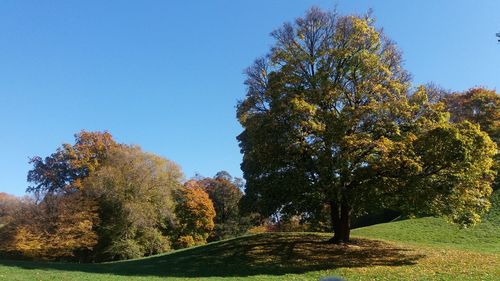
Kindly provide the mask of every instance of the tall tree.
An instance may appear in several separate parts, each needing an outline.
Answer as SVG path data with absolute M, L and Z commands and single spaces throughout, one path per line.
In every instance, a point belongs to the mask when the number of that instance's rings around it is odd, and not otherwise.
M 98 217 L 98 222 L 93 222 L 90 229 L 96 236 L 97 244 L 91 246 L 92 256 L 98 260 L 134 258 L 163 252 L 169 249 L 171 229 L 174 223 L 172 192 L 178 188 L 183 177 L 181 170 L 175 163 L 155 155 L 144 152 L 137 146 L 129 146 L 116 143 L 108 132 L 89 132 L 83 131 L 75 135 L 75 144 L 64 144 L 52 154 L 44 159 L 37 157 L 32 158 L 33 169 L 28 173 L 28 180 L 33 184 L 27 189 L 36 195 L 37 201 L 34 207 L 38 212 L 51 214 L 48 218 L 54 218 L 52 224 L 57 222 L 56 217 L 65 216 L 65 212 L 87 211 L 89 215 Z M 77 195 L 96 208 L 86 208 L 78 205 L 64 204 L 65 208 L 58 207 L 58 203 Z M 58 231 L 45 231 L 51 239 L 57 239 Z M 39 222 L 33 222 L 31 233 L 36 233 L 33 229 L 45 229 L 37 226 Z M 36 242 L 33 235 L 26 235 L 26 242 Z M 76 223 L 76 220 L 61 220 L 60 223 Z M 46 221 L 41 224 L 56 229 Z M 82 243 L 85 241 L 82 235 Z
M 480 88 L 473 88 L 463 93 L 455 93 L 444 96 L 444 101 L 446 105 L 446 109 L 451 113 L 450 121 L 454 122 L 469 121 L 480 125 L 481 130 L 486 131 L 497 144 L 500 144 L 500 97 L 494 90 L 478 87 Z
M 450 124 L 442 103 L 431 102 L 425 88 L 421 87 L 411 94 L 409 74 L 401 67 L 401 56 L 394 43 L 374 27 L 374 20 L 368 16 L 343 16 L 313 8 L 293 23 L 287 23 L 271 34 L 275 42 L 268 55 L 257 60 L 247 71 L 247 96 L 238 104 L 237 115 L 244 130 L 238 137 L 243 155 L 242 168 L 246 182 L 245 202 L 250 202 L 263 213 L 279 212 L 285 214 L 312 213 L 325 204 L 330 205 L 330 214 L 334 236 L 331 241 L 338 243 L 349 241 L 351 216 L 377 206 L 398 208 L 407 212 L 446 215 L 456 222 L 472 224 L 478 221 L 481 213 L 487 208 L 492 174 L 491 167 L 495 146 L 488 136 L 471 123 Z

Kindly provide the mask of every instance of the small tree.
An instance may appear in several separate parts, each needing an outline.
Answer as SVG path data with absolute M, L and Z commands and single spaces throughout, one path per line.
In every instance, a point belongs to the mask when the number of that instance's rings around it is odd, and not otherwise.
M 206 243 L 206 240 L 214 228 L 214 219 L 216 215 L 213 204 L 208 195 L 195 180 L 191 180 L 186 183 L 184 187 L 177 191 L 175 195 L 176 204 L 175 209 L 175 213 L 179 224 L 178 229 L 179 235 L 179 245 L 190 244 L 185 241 L 192 241 L 187 236 L 191 237 L 195 244 L 202 244 Z
M 489 90 L 485 88 L 473 88 L 463 93 L 456 93 L 445 96 L 444 101 L 446 105 L 446 109 L 451 113 L 451 121 L 456 123 L 464 121 L 469 121 L 479 125 L 481 130 L 487 133 L 496 144 L 500 147 L 500 96 L 493 90 Z M 498 190 L 500 187 L 500 178 L 498 174 L 500 170 L 500 154 L 495 155 L 495 168 L 497 175 L 493 188 Z
M 210 238 L 212 240 L 218 240 L 234 236 L 236 236 L 245 232 L 249 225 L 247 221 L 248 219 L 240 214 L 239 209 L 239 202 L 243 195 L 242 191 L 240 189 L 242 185 L 242 180 L 237 178 L 235 179 L 228 173 L 224 171 L 220 171 L 212 178 L 205 178 L 199 181 L 198 182 L 209 196 L 214 206 L 216 215 L 214 220 L 215 226 L 214 230 Z

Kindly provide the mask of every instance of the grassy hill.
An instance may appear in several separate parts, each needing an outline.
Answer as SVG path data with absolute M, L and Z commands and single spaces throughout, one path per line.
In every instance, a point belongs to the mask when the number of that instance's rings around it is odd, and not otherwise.
M 355 237 L 352 245 L 346 246 L 331 245 L 324 242 L 331 234 L 305 233 L 271 233 L 246 236 L 173 252 L 168 254 L 141 259 L 101 264 L 78 264 L 8 261 L 0 261 L 0 280 L 166 280 L 213 280 L 316 280 L 328 276 L 339 276 L 351 280 L 497 280 L 500 275 L 500 201 L 498 192 L 495 196 L 495 206 L 480 226 L 469 229 L 460 229 L 438 218 L 427 218 L 401 221 L 362 228 L 352 231 Z
M 448 223 L 442 219 L 438 218 L 425 218 L 393 222 L 375 225 L 354 230 L 353 233 L 359 236 L 378 239 L 403 242 L 407 244 L 432 246 L 446 248 L 454 248 L 484 252 L 500 253 L 500 191 L 496 191 L 491 198 L 492 206 L 488 214 L 483 218 L 483 222 L 477 226 L 465 229 L 461 229 L 457 226 Z

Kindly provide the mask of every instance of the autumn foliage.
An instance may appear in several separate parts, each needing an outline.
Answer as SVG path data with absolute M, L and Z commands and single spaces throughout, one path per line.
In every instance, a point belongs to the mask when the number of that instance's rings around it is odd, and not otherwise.
M 92 229 L 98 222 L 97 207 L 94 202 L 83 197 L 78 192 L 70 195 L 60 196 L 46 196 L 42 202 L 25 201 L 19 209 L 15 219 L 2 229 L 0 247 L 2 251 L 16 253 L 26 257 L 41 259 L 64 259 L 84 258 L 93 248 L 97 242 L 97 235 Z
M 20 199 L 14 196 L 10 195 L 6 193 L 0 192 L 0 227 L 10 222 L 16 214 L 17 210 L 21 203 Z
M 139 147 L 117 144 L 108 132 L 87 132 L 83 131 L 75 135 L 75 144 L 64 144 L 48 157 L 33 157 L 30 163 L 34 165 L 27 175 L 31 184 L 27 191 L 34 195 L 30 200 L 25 200 L 17 212 L 15 218 L 10 219 L 12 212 L 2 211 L 12 199 L 6 196 L 0 197 L 0 209 L 3 221 L 8 222 L 0 231 L 2 252 L 25 257 L 41 259 L 67 259 L 85 261 L 97 261 L 134 258 L 165 252 L 170 249 L 171 235 L 175 221 L 172 193 L 181 185 L 182 173 L 176 164 L 164 158 L 142 151 Z
M 194 244 L 204 244 L 209 235 L 214 228 L 214 219 L 216 215 L 213 204 L 208 195 L 201 187 L 198 182 L 191 180 L 186 183 L 176 194 L 175 198 L 176 202 L 175 212 L 178 222 L 178 245 L 183 246 Z

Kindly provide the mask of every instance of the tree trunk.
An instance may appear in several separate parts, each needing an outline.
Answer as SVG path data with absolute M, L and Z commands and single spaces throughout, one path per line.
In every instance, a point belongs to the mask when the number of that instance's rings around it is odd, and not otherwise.
M 330 216 L 332 223 L 332 230 L 334 234 L 333 238 L 330 239 L 329 242 L 334 243 L 339 243 L 339 238 L 338 233 L 340 233 L 340 213 L 338 204 L 334 201 L 330 201 Z
M 336 244 L 349 243 L 350 239 L 350 230 L 351 210 L 347 202 L 343 202 L 339 205 L 332 201 L 330 203 L 331 210 L 330 212 L 332 224 L 332 229 L 335 235 L 328 241 Z
M 349 243 L 350 241 L 350 230 L 351 224 L 350 226 L 351 220 L 351 209 L 349 205 L 347 203 L 343 202 L 341 205 L 340 227 L 341 229 L 340 233 L 341 237 L 341 241 L 344 243 Z

